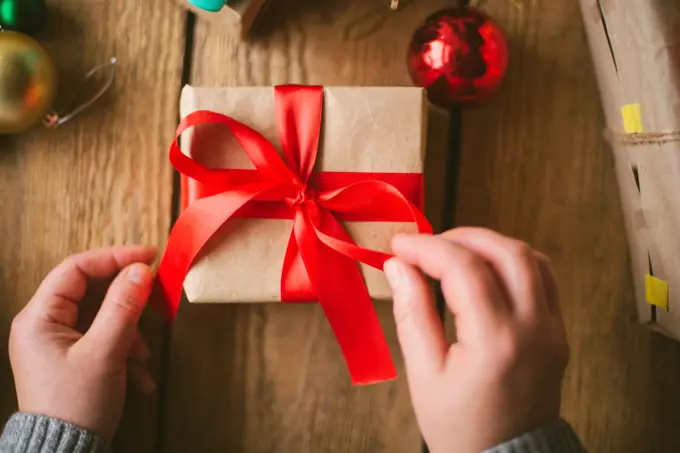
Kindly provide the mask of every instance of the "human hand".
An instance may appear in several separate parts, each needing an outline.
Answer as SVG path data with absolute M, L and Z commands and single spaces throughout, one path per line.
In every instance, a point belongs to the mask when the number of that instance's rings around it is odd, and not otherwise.
M 126 395 L 127 380 L 141 392 L 149 393 L 155 391 L 155 384 L 144 364 L 150 357 L 150 351 L 138 331 L 137 324 L 151 292 L 153 275 L 147 263 L 153 261 L 156 255 L 155 249 L 135 246 L 120 246 L 85 252 L 68 258 L 52 271 L 42 283 L 33 297 L 13 321 L 9 341 L 9 354 L 15 381 L 20 411 L 39 414 L 60 419 L 91 431 L 106 440 L 111 440 L 121 419 Z M 97 304 L 89 317 L 86 304 L 90 300 L 96 300 Z
M 478 453 L 559 418 L 562 380 L 569 354 L 563 322 L 559 310 L 556 284 L 548 258 L 523 243 L 484 229 L 460 228 L 435 236 L 406 235 L 396 237 L 393 242 L 394 258 L 386 263 L 385 271 L 394 291 L 394 314 L 405 362 L 414 409 L 424 438 L 433 453 Z M 457 343 L 447 344 L 428 284 L 419 270 L 440 282 L 449 309 L 455 316 Z

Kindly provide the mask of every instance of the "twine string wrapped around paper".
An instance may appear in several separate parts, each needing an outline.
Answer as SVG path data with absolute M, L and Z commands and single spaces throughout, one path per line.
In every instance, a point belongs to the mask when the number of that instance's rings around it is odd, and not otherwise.
M 381 269 L 390 255 L 361 247 L 352 240 L 340 223 L 344 216 L 360 221 L 415 222 L 420 233 L 432 234 L 432 228 L 419 208 L 421 202 L 408 195 L 421 192 L 413 189 L 423 185 L 422 174 L 402 173 L 397 174 L 326 172 L 313 173 L 318 151 L 323 103 L 323 87 L 286 85 L 275 87 L 276 117 L 285 163 L 274 146 L 255 130 L 227 116 L 209 111 L 196 111 L 184 118 L 177 129 L 177 138 L 187 129 L 201 124 L 218 123 L 228 127 L 256 169 L 250 170 L 210 169 L 183 154 L 175 139 L 170 150 L 170 160 L 178 171 L 208 187 L 204 197 L 192 202 L 179 217 L 171 232 L 166 250 L 159 267 L 157 283 L 163 296 L 161 308 L 171 321 L 176 316 L 184 281 L 193 263 L 213 235 L 230 219 L 237 217 L 288 218 L 293 220 L 293 227 L 285 254 L 281 276 L 281 300 L 287 303 L 318 299 L 335 334 L 344 356 L 353 382 L 357 384 L 368 384 L 395 378 L 396 373 L 385 338 L 356 261 Z
M 632 146 L 651 145 L 655 144 L 659 145 L 667 143 L 680 142 L 680 129 L 675 130 L 660 132 L 619 133 L 609 130 L 605 130 L 605 137 L 608 142 Z

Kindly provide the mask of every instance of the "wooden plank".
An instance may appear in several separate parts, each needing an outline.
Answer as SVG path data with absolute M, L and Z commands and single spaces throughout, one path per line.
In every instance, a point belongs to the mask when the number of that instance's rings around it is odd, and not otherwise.
M 420 437 L 410 405 L 389 304 L 380 304 L 377 308 L 402 376 L 398 381 L 364 388 L 352 388 L 337 344 L 318 305 L 248 305 L 212 306 L 183 304 L 173 333 L 162 451 L 175 452 L 194 451 L 301 452 L 414 452 L 420 449 Z M 391 12 L 388 1 L 343 1 L 313 2 L 301 1 L 275 2 L 264 17 L 260 33 L 251 43 L 242 43 L 234 32 L 197 20 L 191 84 L 206 86 L 245 85 L 270 85 L 282 83 L 303 83 L 333 85 L 410 85 L 406 69 L 406 47 L 413 29 L 430 13 L 450 3 L 443 0 L 429 0 L 406 4 L 400 13 Z M 441 176 L 447 138 L 447 116 L 437 111 L 431 117 L 428 202 L 437 223 L 444 191 Z
M 119 62 L 114 85 L 105 98 L 80 117 L 54 131 L 39 127 L 17 137 L 3 138 L 0 154 L 0 235 L 3 239 L 0 250 L 0 339 L 6 345 L 11 319 L 24 305 L 47 272 L 69 254 L 110 244 L 141 243 L 162 246 L 166 239 L 171 216 L 172 178 L 166 150 L 176 124 L 183 49 L 183 11 L 167 0 L 150 0 L 143 2 L 93 2 L 88 0 L 48 1 L 50 12 L 48 29 L 39 37 L 55 58 L 61 77 L 60 95 L 65 98 L 82 90 L 79 81 L 87 70 L 115 55 Z M 131 395 L 115 447 L 118 452 L 152 452 L 155 437 L 156 399 Z M 17 408 L 6 349 L 0 348 L 0 417 L 4 419 Z M 156 356 L 160 357 L 161 324 L 147 316 L 141 327 Z
M 601 136 L 604 127 L 597 89 L 577 2 L 540 0 L 520 3 L 520 9 L 505 1 L 485 2 L 486 8 L 506 29 L 510 39 L 512 60 L 508 81 L 493 103 L 464 115 L 459 195 L 456 217 L 458 225 L 484 225 L 530 242 L 551 256 L 561 280 L 563 309 L 572 349 L 572 360 L 565 379 L 563 413 L 581 435 L 590 451 L 679 451 L 680 441 L 674 430 L 680 421 L 677 383 L 680 378 L 680 344 L 653 334 L 637 324 L 626 239 L 611 153 Z

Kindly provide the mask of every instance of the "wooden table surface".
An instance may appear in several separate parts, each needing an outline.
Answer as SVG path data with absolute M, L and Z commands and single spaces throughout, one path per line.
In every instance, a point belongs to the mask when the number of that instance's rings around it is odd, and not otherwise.
M 242 43 L 233 31 L 192 19 L 172 0 L 123 1 L 49 0 L 51 24 L 41 38 L 59 64 L 64 96 L 77 89 L 75 77 L 115 54 L 120 63 L 114 87 L 96 108 L 54 132 L 39 128 L 19 136 L 0 140 L 0 340 L 7 341 L 10 322 L 49 270 L 70 253 L 110 244 L 147 243 L 163 247 L 176 211 L 176 179 L 165 156 L 177 122 L 179 89 L 183 85 L 268 85 L 289 82 L 335 85 L 409 85 L 404 54 L 412 30 L 431 12 L 454 3 L 450 0 L 402 0 L 401 12 L 390 12 L 388 0 L 275 0 L 253 42 Z M 448 116 L 435 112 L 429 128 L 428 182 L 430 215 L 439 226 L 452 214 L 456 225 L 483 225 L 523 239 L 552 256 L 562 285 L 564 310 L 572 348 L 572 361 L 565 380 L 563 412 L 593 452 L 680 451 L 680 389 L 680 344 L 651 333 L 636 324 L 626 242 L 611 156 L 603 140 L 599 99 L 577 2 L 566 0 L 486 0 L 482 5 L 507 30 L 512 59 L 507 81 L 498 97 L 482 108 L 461 115 L 458 180 L 444 178 L 448 162 Z M 404 379 L 368 388 L 352 388 L 328 325 L 317 306 L 183 306 L 173 331 L 169 333 L 155 313 L 146 313 L 141 326 L 154 351 L 153 368 L 162 388 L 153 398 L 131 395 L 115 446 L 119 452 L 419 452 L 421 445 Z M 7 417 L 17 407 L 6 348 L 0 351 L 0 417 Z M 388 304 L 377 308 L 392 348 L 399 355 Z

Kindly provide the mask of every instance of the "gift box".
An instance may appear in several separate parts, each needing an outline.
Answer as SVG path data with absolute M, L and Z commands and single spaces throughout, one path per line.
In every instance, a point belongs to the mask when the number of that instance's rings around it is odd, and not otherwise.
M 394 377 L 394 368 L 370 299 L 390 300 L 391 292 L 381 268 L 390 256 L 390 242 L 395 233 L 432 232 L 423 214 L 423 168 L 426 132 L 426 98 L 423 89 L 406 87 L 329 88 L 300 86 L 201 88 L 186 86 L 181 95 L 180 147 L 174 142 L 169 155 L 173 164 L 182 174 L 182 212 L 173 230 L 158 273 L 165 298 L 174 314 L 183 285 L 189 302 L 319 302 L 334 329 L 355 383 L 370 383 Z
M 680 84 L 680 3 L 670 0 L 639 1 L 619 0 L 581 0 L 581 7 L 599 85 L 607 128 L 605 134 L 612 146 L 627 234 L 629 239 L 636 304 L 640 321 L 651 328 L 674 338 L 680 338 L 680 281 L 680 243 L 677 232 L 680 227 Z
M 211 22 L 219 26 L 224 26 L 237 29 L 242 38 L 246 38 L 254 28 L 260 15 L 269 4 L 269 0 L 231 0 L 220 12 L 210 12 L 195 6 L 187 0 L 174 0 L 198 16 Z
M 422 90 L 415 88 L 325 88 L 324 93 L 324 113 L 317 170 L 325 172 L 399 173 L 423 174 L 426 109 Z M 240 219 L 214 237 L 204 254 L 194 264 L 185 281 L 184 288 L 189 302 L 272 302 L 280 300 L 280 278 L 283 261 L 292 226 L 292 219 Z M 272 143 L 279 143 L 272 88 L 197 88 L 189 86 L 182 90 L 180 109 L 182 117 L 198 110 L 207 110 L 222 113 L 251 126 Z M 183 152 L 213 168 L 247 169 L 254 167 L 225 128 L 211 127 L 184 134 L 181 143 Z M 417 231 L 413 222 L 349 222 L 343 224 L 356 242 L 372 249 L 389 252 L 391 238 L 398 233 Z M 392 294 L 382 272 L 365 264 L 360 264 L 370 296 L 376 300 L 389 300 Z M 184 178 L 184 206 L 200 196 L 200 184 Z

